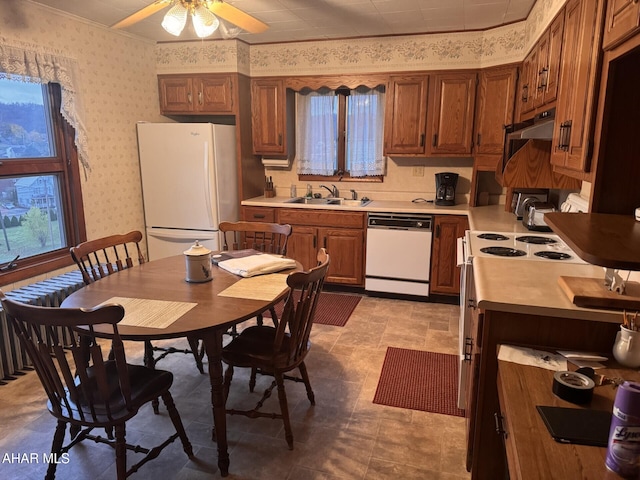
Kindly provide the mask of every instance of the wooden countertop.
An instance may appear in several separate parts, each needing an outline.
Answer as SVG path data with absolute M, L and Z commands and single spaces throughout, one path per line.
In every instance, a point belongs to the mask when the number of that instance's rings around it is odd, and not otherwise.
M 640 222 L 635 221 L 634 217 L 630 215 L 621 215 L 590 213 L 570 213 L 555 212 L 545 214 L 545 221 L 582 259 L 592 264 L 612 268 L 628 270 L 640 270 Z
M 501 411 L 505 420 L 504 428 L 507 436 L 505 442 L 511 478 L 526 480 L 555 479 L 560 480 L 619 479 L 618 475 L 608 470 L 605 465 L 606 448 L 590 446 L 559 443 L 553 440 L 536 409 L 536 405 L 542 405 L 577 408 L 588 408 L 611 411 L 613 406 L 616 390 L 612 385 L 596 386 L 591 403 L 585 407 L 580 407 L 559 398 L 552 393 L 553 371 L 504 361 L 498 361 L 498 384 Z M 629 369 L 611 367 L 597 371 L 608 377 L 617 377 L 632 381 L 640 381 L 640 372 Z

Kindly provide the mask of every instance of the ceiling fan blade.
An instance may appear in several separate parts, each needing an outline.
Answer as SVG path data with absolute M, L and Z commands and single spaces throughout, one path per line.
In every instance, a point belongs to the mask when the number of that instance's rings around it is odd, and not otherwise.
M 208 8 L 217 16 L 237 26 L 250 33 L 261 33 L 267 30 L 269 26 L 256 18 L 229 4 L 219 0 L 216 0 L 208 3 Z
M 138 22 L 150 16 L 166 7 L 171 4 L 172 0 L 156 0 L 155 2 L 145 7 L 131 15 L 111 26 L 111 28 L 117 28 L 115 29 L 125 28 Z

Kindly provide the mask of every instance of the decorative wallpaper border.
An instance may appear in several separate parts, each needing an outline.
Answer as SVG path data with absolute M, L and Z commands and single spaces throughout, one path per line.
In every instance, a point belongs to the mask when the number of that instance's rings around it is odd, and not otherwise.
M 526 21 L 483 31 L 336 40 L 257 45 L 250 45 L 237 40 L 220 40 L 193 42 L 175 42 L 158 44 L 156 48 L 158 73 L 172 73 L 237 72 L 252 76 L 314 75 L 321 69 L 323 74 L 455 69 L 480 68 L 523 61 L 525 55 L 567 0 L 538 0 Z

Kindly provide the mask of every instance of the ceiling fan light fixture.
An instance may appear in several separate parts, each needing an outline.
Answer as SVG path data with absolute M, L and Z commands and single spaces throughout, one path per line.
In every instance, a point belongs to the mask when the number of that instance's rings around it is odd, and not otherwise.
M 218 28 L 220 23 L 217 17 L 207 8 L 201 4 L 200 4 L 193 9 L 192 18 L 193 25 L 197 36 L 201 38 L 207 37 L 213 34 Z
M 161 24 L 162 27 L 169 33 L 175 36 L 179 36 L 186 25 L 188 10 L 182 3 L 178 2 L 166 13 Z

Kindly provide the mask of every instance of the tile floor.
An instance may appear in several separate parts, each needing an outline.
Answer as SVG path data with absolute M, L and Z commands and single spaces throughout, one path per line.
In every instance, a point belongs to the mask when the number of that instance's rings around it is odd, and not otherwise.
M 364 296 L 345 327 L 315 325 L 312 334 L 313 347 L 307 362 L 312 385 L 316 396 L 316 406 L 310 407 L 302 384 L 287 382 L 286 386 L 294 432 L 295 450 L 287 450 L 281 420 L 228 417 L 228 435 L 230 447 L 230 479 L 280 480 L 383 479 L 457 480 L 471 478 L 464 468 L 465 448 L 465 422 L 463 418 L 383 406 L 372 403 L 387 346 L 451 353 L 456 353 L 458 306 Z M 197 458 L 191 461 L 186 457 L 178 441 L 166 448 L 159 457 L 143 466 L 132 478 L 194 480 L 221 478 L 216 466 L 216 447 L 210 440 L 211 416 L 208 376 L 198 374 L 191 356 L 175 354 L 158 364 L 176 375 L 172 392 Z M 0 479 L 42 479 L 46 470 L 45 463 L 8 462 L 6 454 L 36 454 L 40 459 L 49 449 L 56 421 L 45 408 L 46 399 L 34 372 L 0 387 Z M 84 442 L 71 450 L 68 464 L 58 465 L 58 479 L 115 479 L 113 452 L 105 445 Z M 164 408 L 158 417 L 147 407 L 126 425 L 128 443 L 154 444 L 157 432 L 169 435 L 172 427 Z M 248 372 L 236 368 L 228 404 L 252 407 L 269 381 L 267 377 L 260 378 L 255 394 L 248 394 Z M 129 360 L 138 360 L 142 351 L 137 344 L 127 344 Z M 275 392 L 264 407 L 278 404 Z M 129 453 L 131 465 L 137 455 Z

